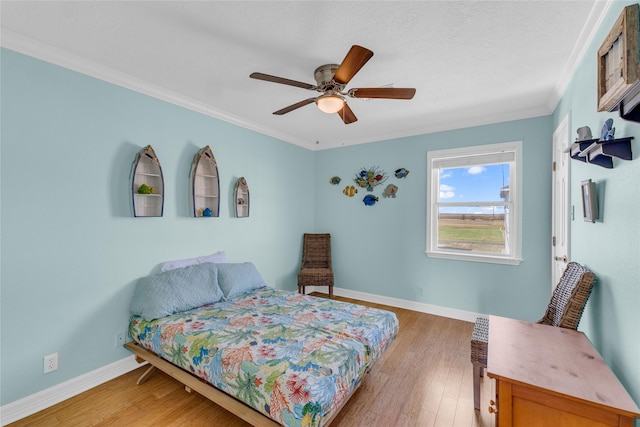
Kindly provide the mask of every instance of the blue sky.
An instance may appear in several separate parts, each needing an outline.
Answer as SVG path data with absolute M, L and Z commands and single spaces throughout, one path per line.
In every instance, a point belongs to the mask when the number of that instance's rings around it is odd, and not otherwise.
M 502 201 L 500 197 L 500 191 L 503 186 L 509 185 L 509 164 L 499 164 L 457 168 L 442 169 L 440 175 L 440 187 L 439 202 L 479 202 Z M 456 207 L 443 209 L 440 212 L 483 213 L 493 213 L 493 207 Z M 495 213 L 503 213 L 502 208 L 496 207 Z

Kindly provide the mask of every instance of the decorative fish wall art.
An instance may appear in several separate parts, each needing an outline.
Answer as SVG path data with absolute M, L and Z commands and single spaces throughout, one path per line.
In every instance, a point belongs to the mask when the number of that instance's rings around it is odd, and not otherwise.
M 343 194 L 349 197 L 354 197 L 355 193 L 356 195 L 358 191 L 353 185 L 349 185 L 345 187 L 343 191 Z
M 389 178 L 385 171 L 378 166 L 367 168 L 362 168 L 355 176 L 353 180 L 356 185 L 346 185 L 342 191 L 345 196 L 352 198 L 357 194 L 359 188 L 365 188 L 368 192 L 373 192 L 375 188 L 386 181 Z M 399 189 L 397 185 L 389 184 L 381 193 L 382 197 L 387 199 L 392 198 L 396 198 Z M 365 206 L 373 206 L 379 201 L 379 197 L 372 194 L 368 194 L 363 197 L 362 201 Z M 394 175 L 397 179 L 405 179 L 408 175 L 410 171 L 405 168 L 399 168 L 395 170 Z M 328 179 L 330 184 L 336 186 L 341 182 L 340 176 L 333 176 Z
M 407 177 L 410 171 L 404 168 L 400 168 L 396 170 L 395 171 L 395 177 L 399 179 L 403 179 Z
M 398 190 L 398 186 L 391 184 L 389 184 L 385 189 L 382 194 L 383 197 L 388 198 L 395 198 Z
M 354 181 L 359 187 L 364 188 L 371 192 L 377 186 L 385 182 L 388 177 L 385 171 L 376 166 L 367 169 L 363 167 L 360 172 L 355 175 Z
M 373 206 L 379 200 L 378 197 L 368 194 L 363 198 L 363 202 L 365 205 L 366 206 Z

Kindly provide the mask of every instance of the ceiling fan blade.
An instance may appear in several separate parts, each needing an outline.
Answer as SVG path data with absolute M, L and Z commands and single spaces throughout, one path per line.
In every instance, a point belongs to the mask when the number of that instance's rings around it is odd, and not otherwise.
M 340 117 L 343 120 L 344 124 L 349 124 L 354 122 L 358 120 L 354 113 L 353 112 L 350 108 L 347 103 L 344 103 L 344 106 L 337 113 Z
M 315 102 L 316 98 L 310 98 L 308 99 L 307 99 L 291 105 L 280 110 L 273 112 L 274 115 L 282 115 L 287 113 L 304 106 Z
M 412 99 L 415 94 L 416 90 L 415 88 L 354 88 L 349 91 L 349 96 L 356 98 L 375 98 L 398 99 Z
M 305 89 L 315 90 L 316 86 L 306 83 L 284 78 L 257 72 L 253 72 L 255 73 L 250 74 L 250 78 L 283 84 L 298 87 Z
M 373 55 L 373 51 L 357 45 L 353 45 L 341 63 L 334 76 L 334 81 L 341 84 L 347 84 L 353 77 L 369 60 Z

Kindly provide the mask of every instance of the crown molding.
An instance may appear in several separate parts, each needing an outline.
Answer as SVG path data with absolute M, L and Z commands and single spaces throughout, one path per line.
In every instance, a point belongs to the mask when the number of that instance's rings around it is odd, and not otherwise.
M 309 149 L 310 143 L 292 136 L 252 122 L 212 107 L 206 104 L 110 68 L 96 63 L 63 50 L 30 38 L 9 30 L 2 29 L 0 39 L 0 46 L 5 48 L 85 75 L 140 93 L 187 109 L 276 139 Z
M 584 26 L 560 76 L 555 85 L 547 104 L 550 111 L 554 111 L 567 88 L 580 63 L 581 63 L 586 53 L 605 17 L 611 6 L 615 0 L 596 0 Z

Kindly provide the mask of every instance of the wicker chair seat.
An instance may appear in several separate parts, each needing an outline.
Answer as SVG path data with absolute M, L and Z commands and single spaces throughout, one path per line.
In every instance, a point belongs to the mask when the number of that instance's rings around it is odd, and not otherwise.
M 329 286 L 333 285 L 334 278 L 332 270 L 328 268 L 306 268 L 298 274 L 298 281 L 299 285 L 310 286 Z
M 586 304 L 595 283 L 595 275 L 585 267 L 575 262 L 569 262 L 560 280 L 554 291 L 544 316 L 536 323 L 571 329 L 577 329 Z M 480 399 L 479 382 L 487 366 L 488 350 L 489 320 L 488 316 L 477 316 L 471 339 L 471 362 L 473 366 L 474 408 L 479 409 Z

